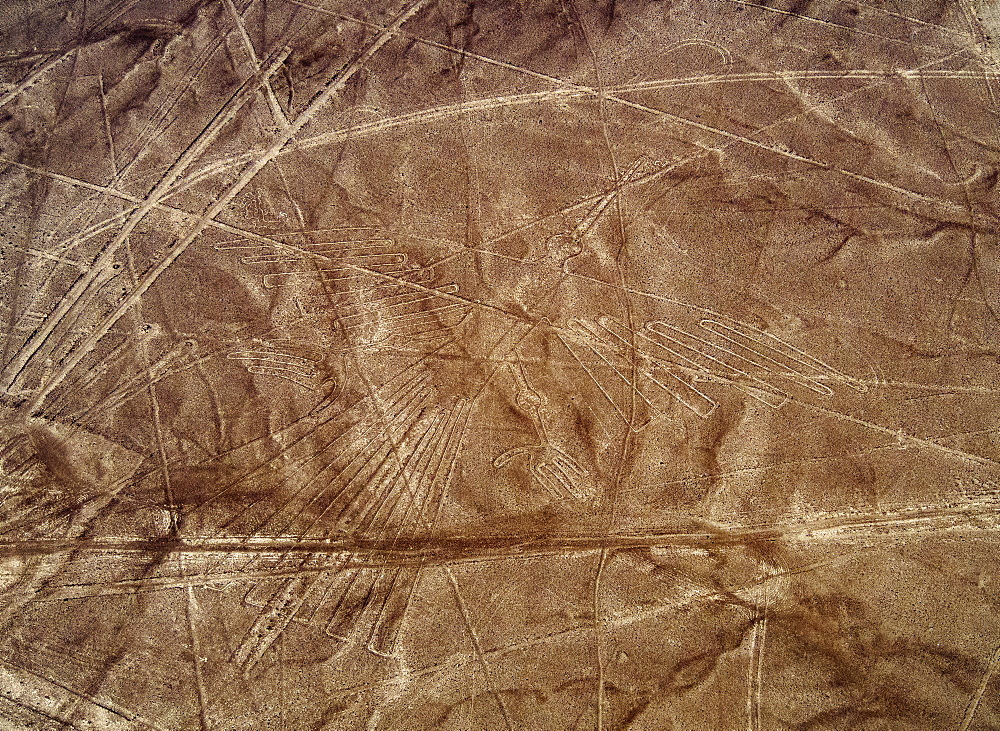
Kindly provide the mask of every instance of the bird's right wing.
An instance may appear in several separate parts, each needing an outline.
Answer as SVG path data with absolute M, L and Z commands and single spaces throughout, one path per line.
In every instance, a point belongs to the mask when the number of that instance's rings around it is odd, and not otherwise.
M 624 419 L 625 410 L 622 398 L 615 396 L 624 384 L 655 413 L 655 390 L 668 393 L 684 406 L 701 417 L 709 416 L 718 405 L 706 391 L 704 384 L 713 383 L 734 388 L 776 409 L 797 395 L 828 397 L 834 395 L 833 385 L 853 383 L 851 379 L 817 358 L 769 333 L 737 321 L 720 317 L 679 318 L 676 322 L 655 319 L 634 330 L 615 318 L 575 319 L 558 336 L 576 360 Z M 641 384 L 633 375 L 641 377 Z

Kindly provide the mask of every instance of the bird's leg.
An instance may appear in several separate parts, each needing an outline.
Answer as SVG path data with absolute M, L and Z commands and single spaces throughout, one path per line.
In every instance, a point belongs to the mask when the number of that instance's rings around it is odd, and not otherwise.
M 498 466 L 505 466 L 518 456 L 526 455 L 531 475 L 554 496 L 582 501 L 592 499 L 597 491 L 597 484 L 594 478 L 595 471 L 580 463 L 587 460 L 575 422 L 567 412 L 567 407 L 554 404 L 531 385 L 523 359 L 510 366 L 517 388 L 516 403 L 527 412 L 534 423 L 539 440 L 536 446 L 517 448 L 502 455 L 494 462 Z

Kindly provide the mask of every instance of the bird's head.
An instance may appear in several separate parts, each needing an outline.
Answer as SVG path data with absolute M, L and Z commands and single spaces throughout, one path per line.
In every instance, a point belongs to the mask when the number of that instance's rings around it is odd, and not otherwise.
M 550 237 L 546 241 L 542 258 L 557 263 L 561 266 L 574 257 L 579 255 L 583 250 L 582 236 L 577 231 L 558 233 Z

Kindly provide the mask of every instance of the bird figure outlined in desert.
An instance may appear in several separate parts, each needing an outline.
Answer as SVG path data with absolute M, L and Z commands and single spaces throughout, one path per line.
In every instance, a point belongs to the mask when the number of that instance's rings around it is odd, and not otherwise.
M 706 308 L 660 297 L 656 303 L 660 317 L 630 327 L 621 314 L 560 312 L 559 288 L 578 281 L 569 267 L 575 258 L 601 245 L 598 224 L 627 188 L 645 182 L 636 163 L 614 186 L 596 198 L 574 226 L 544 238 L 542 246 L 508 277 L 505 291 L 491 282 L 492 302 L 469 298 L 441 265 L 425 265 L 400 250 L 395 239 L 372 228 L 356 227 L 290 236 L 276 248 L 234 241 L 216 247 L 261 270 L 262 285 L 282 301 L 290 323 L 283 340 L 232 352 L 255 376 L 280 378 L 309 387 L 310 363 L 296 354 L 320 333 L 342 381 L 331 402 L 344 410 L 282 451 L 293 469 L 279 493 L 288 497 L 277 511 L 269 498 L 225 518 L 218 533 L 303 541 L 347 536 L 394 547 L 432 536 L 452 472 L 460 459 L 465 430 L 487 385 L 511 392 L 510 402 L 524 414 L 535 438 L 495 455 L 491 465 L 500 472 L 520 471 L 547 499 L 583 510 L 598 504 L 614 476 L 591 443 L 612 441 L 646 426 L 666 410 L 679 407 L 701 419 L 710 419 L 720 406 L 712 394 L 722 388 L 776 409 L 791 399 L 829 398 L 838 384 L 858 388 L 849 377 L 775 336 Z M 308 617 L 344 646 L 359 644 L 380 655 L 391 656 L 410 596 L 419 579 L 421 564 L 396 566 L 363 552 L 324 562 L 309 553 L 264 561 L 272 572 L 284 566 L 294 577 L 253 584 L 244 599 L 261 613 L 232 658 L 249 672 L 289 623 Z M 582 408 L 603 414 L 600 437 L 580 430 Z M 237 479 L 222 490 L 245 489 L 255 479 L 252 474 Z M 574 383 L 561 376 L 569 369 L 576 371 Z M 214 496 L 196 509 L 211 508 Z M 302 574 L 311 563 L 323 566 Z

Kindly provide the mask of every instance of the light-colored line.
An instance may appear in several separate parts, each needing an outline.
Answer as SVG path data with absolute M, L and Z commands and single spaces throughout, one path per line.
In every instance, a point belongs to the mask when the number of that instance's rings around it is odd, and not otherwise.
M 758 617 L 753 627 L 747 673 L 747 731 L 761 731 L 761 714 L 763 675 L 763 661 L 766 644 L 767 628 L 770 612 L 769 586 L 763 582 L 760 587 L 762 595 L 763 611 Z
M 593 596 L 594 624 L 597 664 L 598 675 L 596 696 L 597 712 L 597 731 L 604 731 L 605 725 L 605 708 L 606 704 L 605 691 L 605 667 L 602 637 L 601 620 L 600 586 L 607 558 L 607 549 L 603 547 L 599 553 L 598 564 L 595 574 Z
M 75 53 L 79 49 L 72 49 L 42 64 L 30 73 L 18 84 L 12 89 L 0 97 L 0 107 L 4 106 L 15 99 L 15 98 L 38 82 L 43 75 L 63 61 Z
M 995 498 L 957 507 L 918 506 L 898 509 L 891 513 L 823 514 L 802 516 L 804 520 L 757 527 L 704 522 L 703 530 L 590 533 L 548 536 L 529 533 L 491 537 L 504 541 L 495 545 L 484 544 L 485 538 L 451 539 L 429 535 L 398 552 L 387 545 L 356 539 L 307 539 L 278 536 L 254 536 L 219 538 L 193 535 L 168 543 L 141 538 L 120 537 L 96 539 L 67 538 L 32 540 L 0 540 L 0 555 L 49 555 L 65 553 L 158 554 L 181 552 L 230 557 L 283 555 L 291 552 L 316 556 L 393 552 L 408 560 L 438 560 L 443 563 L 462 561 L 521 559 L 561 552 L 591 554 L 604 548 L 616 550 L 663 546 L 721 546 L 762 541 L 785 540 L 797 543 L 881 539 L 891 542 L 899 540 L 884 528 L 912 529 L 917 532 L 938 522 L 950 532 L 955 532 L 955 520 L 966 521 L 967 535 L 996 536 L 1000 524 L 984 525 L 982 518 L 997 519 L 1000 515 L 1000 499 Z M 167 582 L 196 580 L 195 585 L 232 582 L 236 578 L 203 579 L 199 577 L 164 577 L 155 581 Z M 139 587 L 156 582 L 126 580 L 109 584 Z M 99 582 L 95 584 L 65 584 L 68 589 L 105 585 Z
M 599 380 L 585 363 L 581 357 L 573 350 L 568 341 L 556 330 L 556 336 L 562 343 L 564 347 L 582 368 L 612 406 L 618 414 L 625 424 L 631 425 L 627 416 L 619 406 L 615 399 L 608 392 Z
M 937 46 L 914 44 L 912 40 L 899 39 L 846 25 L 822 18 L 751 2 L 747 0 L 727 0 L 731 3 L 793 18 L 820 25 L 830 26 L 839 30 L 870 37 L 904 46 L 908 48 L 914 46 L 942 50 Z
M 0 246 L 25 253 L 29 255 L 69 266 L 70 266 L 80 271 L 84 271 L 89 267 L 81 262 L 71 259 L 66 258 L 41 250 L 33 248 L 19 246 L 11 242 L 0 239 Z
M 201 655 L 201 645 L 195 625 L 193 615 L 193 609 L 197 606 L 193 586 L 189 585 L 184 588 L 186 596 L 186 616 L 193 657 L 192 661 L 197 695 L 199 704 L 199 721 L 203 731 L 208 731 L 211 727 L 207 710 L 207 692 L 201 668 L 201 663 L 203 659 Z
M 446 566 L 445 571 L 453 590 L 455 598 L 468 634 L 473 645 L 475 655 L 483 671 L 486 683 L 498 706 L 509 730 L 514 731 L 515 727 L 502 696 L 497 692 L 490 667 L 486 660 L 478 634 L 472 621 L 471 615 L 462 595 L 457 579 L 451 569 Z
M 992 468 L 1000 466 L 998 461 L 939 444 L 929 439 L 920 437 L 901 430 L 895 430 L 864 419 L 846 414 L 837 410 L 809 403 L 791 396 L 790 401 L 804 408 L 819 412 L 833 417 L 837 419 L 858 425 L 872 431 L 893 437 L 899 440 L 901 444 L 909 443 L 915 446 L 927 448 L 932 451 L 947 455 L 962 461 Z
M 99 96 L 105 135 L 108 143 L 110 164 L 112 169 L 113 176 L 117 177 L 119 173 L 117 162 L 117 155 L 107 106 L 107 102 L 104 85 L 103 73 L 98 73 L 98 84 Z
M 970 727 L 987 689 L 1000 664 L 1000 645 L 994 651 L 990 659 L 975 693 L 967 706 L 963 719 L 957 731 L 967 731 Z
M 224 0 L 226 7 L 230 14 L 234 24 L 256 73 L 261 72 L 260 61 L 246 28 L 241 14 L 232 0 Z M 289 123 L 288 119 L 277 100 L 268 77 L 262 86 L 268 104 L 275 119 L 281 128 L 287 127 Z

